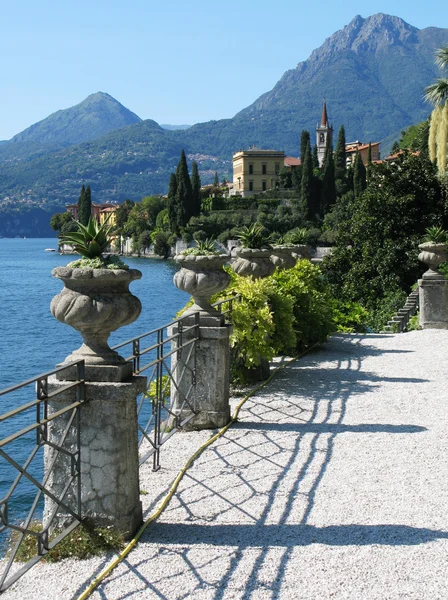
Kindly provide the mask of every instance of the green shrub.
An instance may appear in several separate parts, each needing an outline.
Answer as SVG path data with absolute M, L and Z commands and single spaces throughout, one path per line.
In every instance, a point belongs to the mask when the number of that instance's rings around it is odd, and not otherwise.
M 375 331 L 383 331 L 388 321 L 396 314 L 398 310 L 404 306 L 407 296 L 405 292 L 399 289 L 394 289 L 381 298 L 373 309 L 371 310 L 367 325 Z
M 290 298 L 293 304 L 294 329 L 296 334 L 296 347 L 299 352 L 313 343 L 325 341 L 336 328 L 333 316 L 333 303 L 326 284 L 318 266 L 312 264 L 306 260 L 298 260 L 296 265 L 292 269 L 275 272 L 272 278 L 279 293 Z
M 333 317 L 336 331 L 342 333 L 346 333 L 365 332 L 367 329 L 367 325 L 370 315 L 369 311 L 360 304 L 355 302 L 343 301 L 332 299 Z

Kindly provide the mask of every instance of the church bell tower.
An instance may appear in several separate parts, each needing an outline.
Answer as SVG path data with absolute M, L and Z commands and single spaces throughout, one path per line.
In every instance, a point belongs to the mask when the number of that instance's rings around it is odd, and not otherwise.
M 324 101 L 322 112 L 321 123 L 316 125 L 316 142 L 318 155 L 319 167 L 322 167 L 323 165 L 327 143 L 331 145 L 333 138 L 333 129 L 329 124 L 327 112 L 326 101 Z

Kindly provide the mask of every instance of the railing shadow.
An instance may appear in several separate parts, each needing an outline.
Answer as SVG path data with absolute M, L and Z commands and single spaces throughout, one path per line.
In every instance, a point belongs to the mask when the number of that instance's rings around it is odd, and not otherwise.
M 112 576 L 109 585 L 116 587 L 119 579 L 132 572 L 140 587 L 119 598 L 138 596 L 142 585 L 157 598 L 188 598 L 207 588 L 207 598 L 221 600 L 238 581 L 238 597 L 249 600 L 262 570 L 269 568 L 269 591 L 272 598 L 278 597 L 288 562 L 295 547 L 318 543 L 333 546 L 380 544 L 395 546 L 421 544 L 448 537 L 446 532 L 429 529 L 387 524 L 366 525 L 356 524 L 317 527 L 308 523 L 320 484 L 332 459 L 336 437 L 340 434 L 416 434 L 426 431 L 424 427 L 411 424 L 344 424 L 348 401 L 353 396 L 372 392 L 378 385 L 398 382 L 418 384 L 426 380 L 414 378 L 380 378 L 361 369 L 364 357 L 382 354 L 374 347 L 359 344 L 364 336 L 341 336 L 343 342 L 338 349 L 329 345 L 330 359 L 337 353 L 336 367 L 329 373 L 320 366 L 319 351 L 289 367 L 287 375 L 284 371 L 247 403 L 243 420 L 215 443 L 186 474 L 180 489 L 160 521 L 150 525 L 140 540 L 145 549 L 145 559 L 127 563 L 127 568 Z M 158 561 L 165 552 L 169 558 L 170 569 L 161 569 Z M 244 578 L 240 572 L 244 554 Z M 272 548 L 280 549 L 273 556 Z

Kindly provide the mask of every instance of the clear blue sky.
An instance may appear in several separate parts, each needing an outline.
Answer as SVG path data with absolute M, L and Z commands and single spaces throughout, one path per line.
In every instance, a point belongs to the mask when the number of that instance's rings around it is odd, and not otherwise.
M 1 70 L 0 107 L 0 139 L 6 139 L 57 110 L 77 104 L 90 94 L 99 91 L 107 92 L 142 118 L 151 118 L 160 123 L 191 123 L 230 117 L 272 88 L 284 72 L 303 60 L 330 35 L 347 24 L 358 13 L 365 17 L 381 12 L 398 16 L 418 28 L 431 26 L 448 27 L 448 3 L 440 0 L 372 1 L 342 4 L 327 0 L 316 2 L 289 0 L 278 2 L 263 0 L 190 0 L 130 0 L 126 2 L 113 0 L 0 0 L 0 44 Z

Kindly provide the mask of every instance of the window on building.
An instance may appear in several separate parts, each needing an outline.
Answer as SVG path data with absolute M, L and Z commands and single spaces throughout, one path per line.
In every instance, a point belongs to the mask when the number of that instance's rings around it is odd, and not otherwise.
M 265 175 L 266 175 L 267 172 L 267 168 L 265 163 L 263 163 L 262 166 L 262 174 Z
M 249 174 L 251 174 L 252 176 L 253 172 L 253 164 L 249 164 Z
M 278 175 L 280 170 L 280 165 L 279 163 L 275 163 L 275 174 Z
M 267 187 L 267 184 L 265 180 L 263 180 L 262 183 L 262 191 L 266 191 Z
M 251 181 L 253 180 L 249 181 L 249 191 L 253 191 L 253 181 Z

